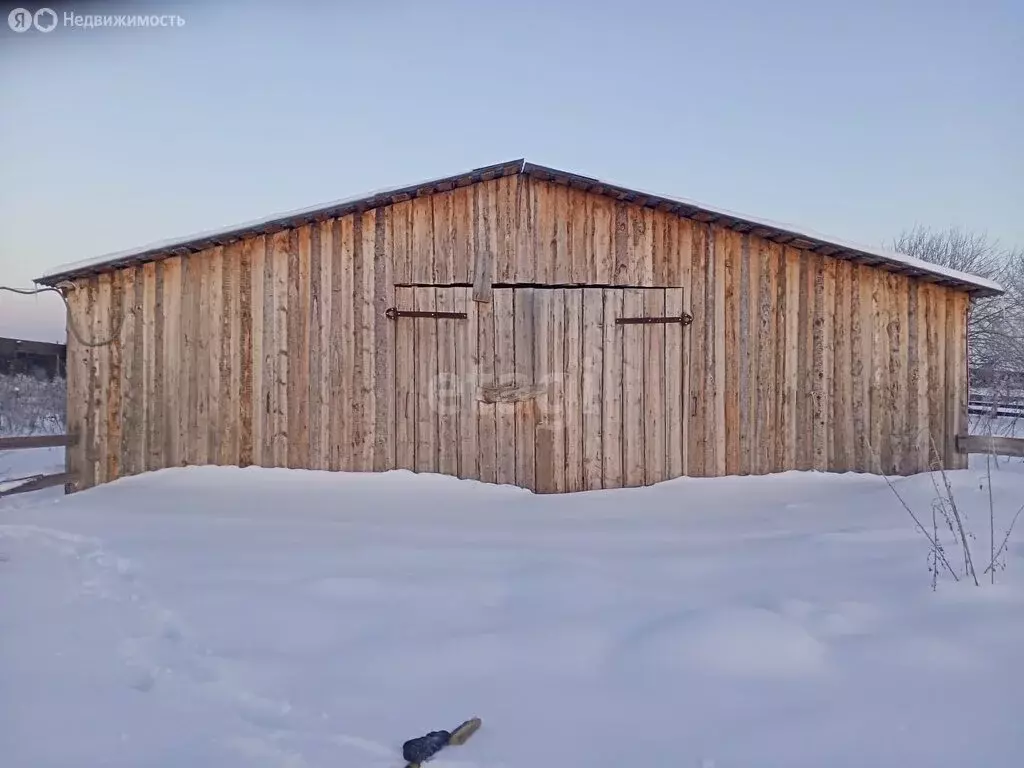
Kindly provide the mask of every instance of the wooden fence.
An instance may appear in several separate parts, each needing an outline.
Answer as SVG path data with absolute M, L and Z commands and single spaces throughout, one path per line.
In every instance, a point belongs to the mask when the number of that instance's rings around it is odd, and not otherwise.
M 61 485 L 65 485 L 65 493 L 70 492 L 70 484 L 74 481 L 71 473 L 65 471 L 51 474 L 36 474 L 23 477 L 0 479 L 2 485 L 14 484 L 12 488 L 0 489 L 0 498 L 12 495 L 34 491 Z M 0 437 L 0 451 L 53 447 L 66 447 L 75 444 L 75 438 L 65 434 L 51 435 Z

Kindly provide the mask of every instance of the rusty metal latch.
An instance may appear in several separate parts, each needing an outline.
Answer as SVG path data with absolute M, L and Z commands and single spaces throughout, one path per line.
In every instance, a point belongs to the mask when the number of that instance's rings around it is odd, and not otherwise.
M 399 310 L 395 307 L 387 308 L 385 313 L 386 317 L 393 320 L 399 317 L 415 317 L 441 319 L 445 318 L 452 319 L 467 319 L 468 315 L 464 312 L 447 312 L 425 311 Z
M 685 326 L 691 324 L 693 319 L 689 313 L 684 313 L 680 316 L 656 317 L 624 317 L 615 319 L 616 324 L 656 324 L 679 323 Z

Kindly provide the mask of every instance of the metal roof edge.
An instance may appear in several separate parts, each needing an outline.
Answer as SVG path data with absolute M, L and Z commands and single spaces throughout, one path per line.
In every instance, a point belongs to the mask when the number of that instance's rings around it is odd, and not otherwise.
M 137 261 L 177 251 L 193 252 L 258 234 L 277 231 L 320 220 L 334 218 L 359 210 L 367 210 L 420 196 L 503 176 L 520 174 L 526 159 L 517 159 L 477 168 L 457 174 L 383 189 L 369 193 L 282 213 L 272 214 L 256 220 L 154 242 L 142 246 L 106 254 L 92 258 L 59 265 L 34 280 L 37 284 L 50 286 L 77 277 L 116 269 Z
M 50 286 L 81 276 L 103 272 L 176 252 L 190 253 L 255 235 L 269 233 L 347 214 L 504 176 L 521 174 L 565 184 L 587 191 L 636 204 L 655 207 L 701 221 L 714 221 L 739 231 L 752 232 L 777 242 L 839 258 L 847 258 L 916 277 L 932 277 L 977 295 L 991 296 L 1004 293 L 1005 289 L 996 282 L 899 253 L 836 239 L 801 227 L 758 218 L 688 199 L 644 191 L 535 163 L 520 158 L 477 168 L 452 175 L 395 187 L 297 210 L 268 216 L 254 221 L 156 242 L 143 246 L 59 266 L 36 279 L 34 283 Z
M 786 243 L 800 242 L 799 247 L 839 258 L 846 254 L 855 257 L 861 262 L 903 273 L 914 277 L 933 276 L 979 295 L 991 296 L 1005 293 L 1005 288 L 995 281 L 960 271 L 897 252 L 842 240 L 801 227 L 751 216 L 689 199 L 645 191 L 543 165 L 526 162 L 522 173 L 543 179 L 565 182 L 570 186 L 628 202 L 657 207 L 691 218 L 696 214 L 701 216 L 700 220 L 721 222 L 728 226 L 746 231 L 754 231 L 777 242 Z

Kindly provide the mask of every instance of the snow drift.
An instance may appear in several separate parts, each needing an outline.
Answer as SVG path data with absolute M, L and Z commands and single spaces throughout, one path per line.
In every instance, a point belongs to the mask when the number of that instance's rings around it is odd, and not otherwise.
M 129 478 L 68 498 L 49 491 L 0 501 L 0 752 L 4 766 L 347 767 L 401 766 L 402 741 L 480 715 L 484 725 L 468 744 L 441 752 L 433 765 L 556 768 L 611 766 L 892 768 L 1016 764 L 1022 747 L 1019 712 L 1024 636 L 1024 547 L 1014 538 L 996 585 L 968 586 L 943 576 L 933 593 L 927 568 L 928 546 L 881 477 L 790 472 L 769 477 L 674 481 L 649 488 L 553 496 L 405 472 L 368 475 L 233 468 L 187 468 Z M 982 561 L 987 550 L 988 493 L 984 470 L 949 475 Z M 1003 462 L 992 476 L 999 531 L 1024 499 L 1024 464 Z M 928 521 L 935 488 L 927 475 L 895 481 L 902 496 Z

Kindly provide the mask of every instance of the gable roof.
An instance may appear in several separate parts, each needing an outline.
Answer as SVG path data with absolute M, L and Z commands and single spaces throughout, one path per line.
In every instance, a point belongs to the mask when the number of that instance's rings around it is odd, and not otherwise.
M 702 222 L 712 222 L 740 232 L 748 232 L 775 242 L 855 262 L 957 288 L 980 297 L 1002 294 L 1005 290 L 996 282 L 887 250 L 842 241 L 801 228 L 744 215 L 689 200 L 641 191 L 518 159 L 475 169 L 454 175 L 389 189 L 281 214 L 275 214 L 255 221 L 159 242 L 61 266 L 36 279 L 35 283 L 51 286 L 63 281 L 181 254 L 192 253 L 254 235 L 265 234 L 337 217 L 505 176 L 519 174 L 557 183 L 633 204 L 655 208 Z

